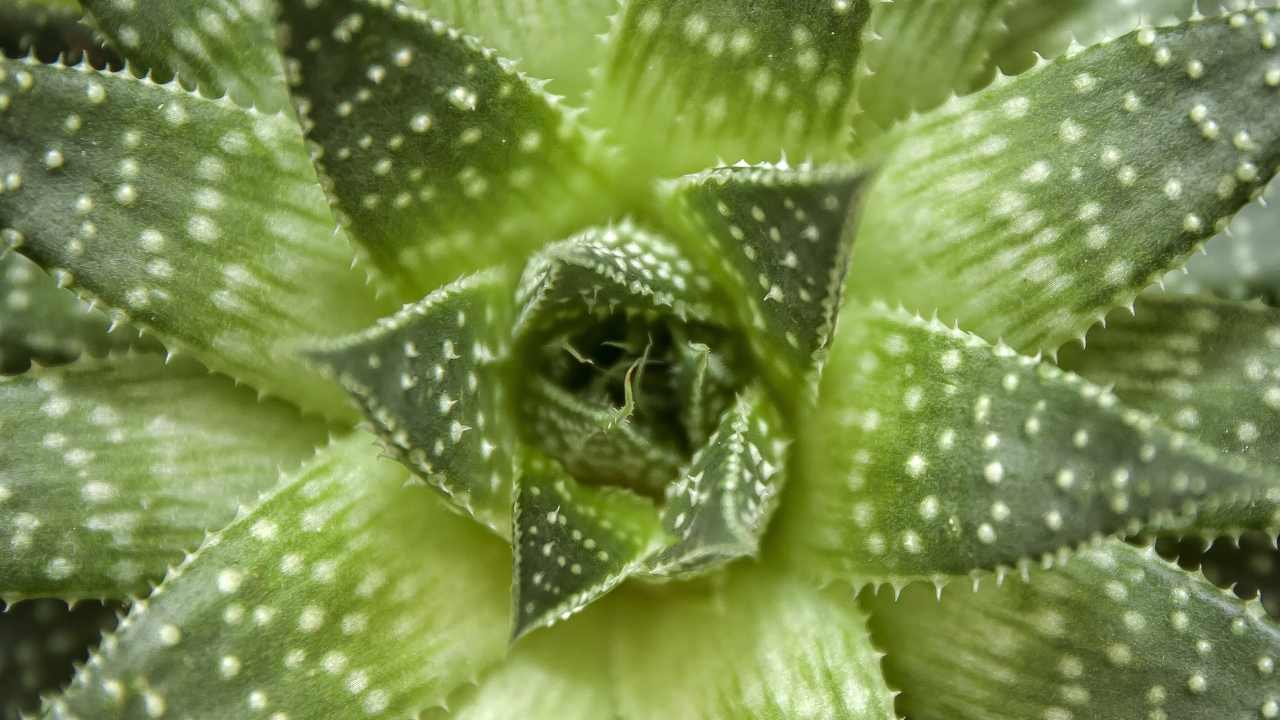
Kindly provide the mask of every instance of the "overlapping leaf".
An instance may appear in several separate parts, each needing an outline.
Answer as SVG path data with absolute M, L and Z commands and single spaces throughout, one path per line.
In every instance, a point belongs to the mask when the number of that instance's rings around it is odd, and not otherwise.
M 737 559 L 756 555 L 785 481 L 784 474 L 786 442 L 781 420 L 772 404 L 762 393 L 754 392 L 739 398 L 723 415 L 716 430 L 676 480 L 667 486 L 661 521 L 669 536 L 676 539 L 649 561 L 648 572 L 661 576 L 676 576 L 705 571 Z
M 661 717 L 679 720 L 728 720 L 740 718 L 848 718 L 852 720 L 889 720 L 897 717 L 879 669 L 879 653 L 872 647 L 863 616 L 848 598 L 812 589 L 809 585 L 756 568 L 739 568 L 721 586 L 665 586 L 665 592 L 636 589 L 618 598 L 611 624 L 616 633 L 612 667 L 620 717 Z
M 906 687 L 900 707 L 914 720 L 1022 720 L 1041 717 L 1045 720 L 1159 718 L 1266 718 L 1280 711 L 1275 665 L 1280 656 L 1280 629 L 1254 604 L 1245 605 L 1202 579 L 1163 562 L 1154 552 L 1112 541 L 1050 572 L 1036 572 L 1029 583 L 1011 582 L 973 592 L 962 586 L 947 589 L 939 603 L 923 588 L 910 589 L 899 604 L 883 596 L 874 606 L 875 637 L 887 646 L 886 670 L 891 681 Z
M 1162 281 L 1169 292 L 1193 294 L 1204 293 L 1232 300 L 1260 300 L 1274 307 L 1280 306 L 1280 189 L 1280 181 L 1273 180 L 1267 187 L 1259 201 L 1245 208 L 1235 217 L 1226 231 L 1205 244 L 1205 253 L 1192 256 L 1184 268 L 1169 273 Z
M 629 159 L 642 174 L 673 175 L 694 171 L 714 163 L 718 159 L 775 160 L 780 150 L 796 156 L 814 155 L 823 160 L 838 157 L 849 140 L 862 35 L 871 8 L 868 0 L 769 0 L 745 4 L 736 0 L 635 0 L 626 4 L 610 30 L 608 55 L 591 102 L 597 122 L 616 131 L 629 147 Z
M 390 454 L 444 494 L 453 504 L 504 536 L 508 534 L 513 470 L 511 427 L 504 413 L 507 400 L 506 379 L 494 366 L 504 352 L 511 324 L 510 280 L 501 272 L 491 271 L 461 280 L 435 292 L 359 334 L 313 350 L 308 354 L 358 402 Z
M 617 487 L 585 487 L 569 476 L 558 462 L 533 455 L 525 460 L 513 511 L 513 638 L 518 638 L 538 628 L 569 618 L 609 591 L 638 570 L 662 546 L 664 535 L 657 511 L 650 501 Z
M 398 285 L 406 298 L 416 298 L 462 275 L 491 265 L 522 260 L 529 251 L 583 223 L 606 218 L 612 205 L 610 176 L 597 169 L 605 160 L 605 149 L 553 97 L 477 43 L 419 11 L 388 0 L 284 0 L 282 18 L 291 38 L 285 52 L 293 67 L 291 81 L 311 139 L 321 147 L 320 163 L 334 207 L 376 265 Z
M 1064 353 L 1063 365 L 1098 383 L 1111 386 L 1124 403 L 1159 417 L 1162 423 L 1189 434 L 1224 455 L 1242 457 L 1263 467 L 1280 464 L 1280 345 L 1280 311 L 1264 307 L 1230 303 L 1207 298 L 1159 294 L 1142 298 L 1133 317 L 1121 313 L 1107 328 L 1090 333 L 1087 350 Z M 1207 508 L 1196 525 L 1221 530 L 1280 527 L 1280 479 L 1246 507 Z
M 799 466 L 784 508 L 787 537 L 799 562 L 822 577 L 862 581 L 930 577 L 1010 566 L 1075 546 L 1099 534 L 1119 533 L 1145 522 L 1167 527 L 1186 526 L 1199 503 L 1241 504 L 1276 486 L 1271 468 L 1231 458 L 1180 433 L 1165 429 L 1151 416 L 1123 407 L 1110 391 L 1000 345 L 993 347 L 975 336 L 887 308 L 852 307 L 842 316 L 817 412 L 798 431 Z
M 65 598 L 118 597 L 142 591 L 202 540 L 205 530 L 216 530 L 233 518 L 240 503 L 250 503 L 276 483 L 280 465 L 294 465 L 325 440 L 325 424 L 301 418 L 293 408 L 275 401 L 257 402 L 252 393 L 185 361 L 164 367 L 161 356 L 145 355 L 83 361 L 68 368 L 36 371 L 0 382 L 0 431 L 6 439 L 0 447 L 0 538 L 7 550 L 0 558 L 0 596 L 54 595 Z
M 377 315 L 371 297 L 349 267 L 351 252 L 333 224 L 296 125 L 283 115 L 266 115 L 119 74 L 7 61 L 0 66 L 0 239 L 51 271 L 61 284 L 70 284 L 160 337 L 172 349 L 189 350 L 208 365 L 309 408 L 338 414 L 349 412 L 340 392 L 300 364 L 291 347 L 306 338 L 351 332 Z
M 217 96 L 225 92 L 242 105 L 252 105 L 267 111 L 284 110 L 288 103 L 282 62 L 274 42 L 274 3 L 260 1 L 210 0 L 199 2 L 173 2 L 166 0 L 82 0 L 89 21 L 101 31 L 124 56 L 137 66 L 166 78 L 176 75 L 182 80 L 195 84 L 206 94 Z
M 190 716 L 336 717 L 411 716 L 441 703 L 457 688 L 501 658 L 506 641 L 507 575 L 506 545 L 469 522 L 446 511 L 438 497 L 401 488 L 407 473 L 395 463 L 378 459 L 368 435 L 357 435 L 327 449 L 260 506 L 212 537 L 147 599 L 135 604 L 126 620 L 76 678 L 69 691 L 50 705 L 50 718 Z
M 116 626 L 116 606 L 93 602 L 78 603 L 73 609 L 58 599 L 42 599 L 19 603 L 0 614 L 0 719 L 15 720 L 38 709 L 40 696 L 57 690 L 71 679 L 74 663 L 83 661 L 104 632 Z
M 1274 39 L 1280 20 L 1276 13 L 1258 12 L 1140 31 L 1061 59 L 952 102 L 899 128 L 874 190 L 869 194 L 850 286 L 863 293 L 888 294 L 924 312 L 936 309 L 987 338 L 1003 338 L 1019 350 L 1052 350 L 1080 335 L 1107 310 L 1129 303 L 1138 291 L 1184 258 L 1268 182 L 1280 159 L 1280 82 Z
M 840 306 L 853 240 L 853 220 L 866 176 L 854 169 L 839 167 L 793 169 L 768 165 L 716 169 L 665 184 L 666 201 L 681 215 L 687 228 L 690 252 L 708 272 L 715 273 L 737 299 L 740 316 L 758 360 L 783 385 L 803 379 L 816 379 L 809 371 L 821 361 Z

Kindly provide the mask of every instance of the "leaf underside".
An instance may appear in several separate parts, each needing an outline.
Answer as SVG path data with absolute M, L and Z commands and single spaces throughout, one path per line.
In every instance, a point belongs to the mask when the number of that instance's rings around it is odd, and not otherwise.
M 1270 43 L 1280 25 L 1280 15 L 1264 12 L 1195 21 L 1168 28 L 1146 28 L 1002 81 L 902 125 L 885 143 L 891 149 L 869 196 L 850 284 L 853 293 L 897 299 L 922 312 L 937 311 L 985 337 L 1000 338 L 1023 351 L 1056 351 L 1065 341 L 1079 337 L 1108 310 L 1125 304 L 1220 227 L 1272 177 L 1280 160 L 1280 82 L 1273 71 L 1277 55 Z

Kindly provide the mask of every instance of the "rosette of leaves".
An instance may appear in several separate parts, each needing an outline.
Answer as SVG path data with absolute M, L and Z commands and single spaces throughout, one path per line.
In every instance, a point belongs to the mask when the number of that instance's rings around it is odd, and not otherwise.
M 1264 718 L 1280 716 L 1280 630 L 1265 612 L 1126 539 L 1275 537 L 1280 526 L 1280 332 L 1272 213 L 1256 203 L 1280 163 L 1280 16 L 1274 8 L 1240 5 L 1206 16 L 1184 3 L 817 0 L 274 0 L 21 2 L 6 7 L 0 75 L 0 352 L 12 376 L 0 382 L 0 597 L 15 607 L 0 630 L 37 651 L 50 668 L 6 689 L 5 709 L 52 717 L 869 718 Z M 95 643 L 85 615 L 32 610 L 32 597 L 124 605 L 118 625 Z M 1220 232 L 1174 291 L 1147 290 Z M 1229 241 L 1231 219 L 1244 208 L 1255 233 Z

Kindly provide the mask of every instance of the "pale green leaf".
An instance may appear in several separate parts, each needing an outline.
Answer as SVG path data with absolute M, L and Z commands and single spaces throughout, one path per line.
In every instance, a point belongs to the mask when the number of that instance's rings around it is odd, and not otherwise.
M 948 588 L 938 603 L 931 588 L 912 588 L 898 604 L 883 595 L 874 604 L 873 622 L 876 638 L 887 646 L 886 671 L 891 682 L 905 688 L 900 706 L 912 720 L 1130 720 L 1134 718 L 1266 718 L 1277 714 L 1280 695 L 1274 668 L 1280 657 L 1280 631 L 1257 604 L 1246 605 L 1203 579 L 1165 563 L 1152 551 L 1113 541 L 1086 552 L 1051 572 L 1034 572 L 1029 582 L 990 584 L 976 593 L 960 584 Z
M 1002 345 L 993 347 L 977 337 L 900 311 L 856 306 L 843 313 L 816 412 L 798 429 L 797 466 L 781 519 L 795 561 L 819 577 L 859 582 L 933 577 L 1007 567 L 1046 558 L 1098 535 L 1121 533 L 1140 526 L 1185 527 L 1198 507 L 1243 502 L 1276 486 L 1275 472 L 1237 457 L 1227 457 L 1185 435 L 1167 430 L 1151 416 L 1122 406 L 1108 390 Z
M 293 90 L 310 138 L 321 148 L 318 160 L 340 219 L 360 242 L 374 264 L 412 298 L 486 266 L 517 261 L 544 242 L 563 237 L 571 228 L 608 217 L 612 203 L 604 146 L 575 120 L 575 115 L 489 50 L 420 11 L 385 0 L 284 0 L 282 19 L 291 32 L 286 54 L 292 65 Z
M 508 535 L 513 469 L 513 428 L 504 415 L 507 401 L 507 379 L 495 365 L 506 352 L 510 325 L 512 284 L 502 272 L 491 271 L 465 278 L 435 292 L 359 334 L 310 350 L 309 355 L 357 401 L 390 454 L 442 493 L 454 504 L 503 536 Z
M 226 93 L 241 105 L 252 105 L 267 111 L 284 110 L 287 105 L 287 93 L 282 62 L 274 42 L 274 2 L 267 0 L 191 0 L 180 2 L 169 0 L 81 0 L 86 12 L 86 21 L 100 30 L 131 63 L 167 79 L 176 74 L 180 80 L 197 85 L 204 94 L 218 96 Z
M 1182 269 L 1169 272 L 1162 281 L 1167 291 L 1179 293 L 1204 293 L 1234 300 L 1260 299 L 1272 307 L 1280 306 L 1280 189 L 1280 181 L 1273 180 L 1267 187 L 1259 201 L 1243 209 L 1232 221 L 1227 231 L 1211 239 L 1205 246 L 1205 253 L 1194 255 Z
M 182 717 L 209 718 L 272 716 L 308 718 L 410 717 L 442 702 L 456 688 L 501 659 L 506 644 L 507 546 L 466 519 L 450 514 L 435 495 L 402 486 L 407 473 L 395 463 L 378 459 L 368 435 L 358 434 L 329 448 L 255 509 L 212 537 L 146 600 L 135 604 L 115 635 L 108 637 L 65 695 L 52 702 L 50 718 Z
M 520 62 L 523 69 L 535 77 L 551 79 L 551 91 L 566 94 L 577 102 L 591 86 L 591 71 L 599 65 L 604 51 L 599 36 L 608 31 L 610 17 L 618 5 L 617 0 L 409 0 L 450 24 L 478 37 L 482 43 L 495 49 L 504 56 Z
M 648 573 L 661 576 L 679 576 L 705 571 L 743 557 L 755 557 L 784 485 L 787 442 L 781 419 L 771 401 L 761 392 L 748 392 L 739 397 L 723 414 L 715 431 L 676 480 L 667 485 L 665 503 L 662 509 L 662 523 L 669 536 L 676 539 L 649 561 Z
M 1119 312 L 1105 327 L 1090 333 L 1087 350 L 1066 349 L 1061 359 L 1062 365 L 1100 384 L 1111 386 L 1122 402 L 1158 417 L 1164 425 L 1183 431 L 1225 456 L 1239 456 L 1265 468 L 1280 464 L 1280 310 L 1201 297 L 1153 294 L 1138 301 L 1135 316 Z M 1211 511 L 1199 518 L 1196 527 L 1222 531 L 1280 527 L 1280 479 L 1268 491 L 1246 507 Z
M 634 574 L 662 545 L 665 539 L 657 511 L 650 501 L 618 487 L 591 487 L 579 484 L 557 461 L 532 455 L 524 461 L 513 510 L 513 613 L 512 636 L 515 640 L 536 629 L 566 620 Z
M 326 439 L 325 424 L 302 418 L 291 406 L 275 401 L 258 402 L 252 393 L 187 361 L 165 366 L 160 355 L 138 355 L 83 361 L 63 369 L 37 370 L 0 382 L 0 501 L 0 539 L 7 550 L 0 557 L 0 596 L 119 597 L 142 591 L 202 540 L 205 531 L 218 529 L 233 518 L 240 503 L 250 503 L 277 483 L 279 467 L 295 465 Z
M 593 117 L 629 146 L 628 161 L 643 175 L 678 175 L 714 164 L 717 159 L 758 161 L 777 160 L 779 151 L 826 160 L 839 157 L 850 139 L 862 36 L 870 10 L 868 0 L 765 0 L 745 4 L 739 0 L 631 0 L 616 17 L 608 38 L 608 55 L 592 98 Z
M 71 361 L 86 353 L 101 356 L 110 351 L 136 347 L 159 349 L 156 343 L 142 340 L 136 331 L 126 327 L 113 328 L 107 315 L 91 309 L 68 290 L 59 288 L 51 277 L 24 256 L 12 253 L 0 259 L 0 374 L 23 373 L 33 362 L 43 365 L 53 365 Z
M 189 351 L 211 367 L 313 410 L 350 413 L 340 391 L 301 364 L 294 347 L 307 339 L 351 332 L 378 315 L 372 297 L 349 267 L 352 252 L 335 229 L 297 127 L 284 115 L 267 115 L 120 74 L 8 61 L 0 65 L 0 241 L 35 260 L 63 284 L 70 284 L 160 338 L 171 349 Z
M 874 189 L 868 195 L 850 287 L 865 295 L 886 295 L 924 312 L 935 309 L 987 338 L 1001 337 L 1022 351 L 1053 350 L 1081 334 L 1109 309 L 1128 304 L 1137 292 L 1181 261 L 1271 179 L 1280 157 L 1280 82 L 1273 45 L 1280 16 L 1261 12 L 1262 24 L 1244 13 L 1158 29 L 1147 28 L 1050 63 L 957 100 L 900 127 L 885 143 L 891 146 Z
M 740 568 L 722 583 L 702 585 L 667 585 L 657 589 L 629 588 L 619 595 L 610 620 L 614 632 L 611 666 L 618 705 L 617 717 L 683 720 L 713 720 L 813 718 L 851 720 L 896 720 L 891 693 L 880 673 L 880 654 L 872 646 L 864 618 L 851 597 L 814 590 L 810 585 L 756 568 Z
M 1003 37 L 1004 19 L 1017 0 L 905 0 L 875 4 L 869 24 L 876 38 L 866 42 L 862 53 L 869 73 L 858 85 L 858 98 L 862 113 L 858 118 L 860 135 L 873 135 L 915 112 L 928 110 L 942 103 L 951 93 L 971 90 L 981 79 L 991 51 Z
M 735 299 L 740 320 L 748 329 L 748 339 L 757 357 L 781 388 L 799 381 L 816 379 L 815 367 L 820 368 L 842 298 L 854 236 L 853 216 L 857 213 L 866 175 L 848 167 L 798 168 L 765 165 L 752 167 L 719 168 L 666 183 L 662 192 L 686 225 L 690 255 L 718 279 Z
M 77 603 L 72 609 L 63 601 L 55 599 L 41 599 L 19 603 L 0 612 L 0 719 L 16 720 L 24 714 L 39 710 L 40 695 L 58 690 L 72 678 L 73 663 L 83 662 L 104 631 L 112 629 L 116 623 L 117 607 L 96 602 Z

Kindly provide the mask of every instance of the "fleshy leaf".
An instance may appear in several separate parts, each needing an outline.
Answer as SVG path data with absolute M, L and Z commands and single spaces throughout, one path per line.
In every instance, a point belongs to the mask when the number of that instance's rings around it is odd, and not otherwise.
M 951 586 L 937 603 L 930 588 L 912 588 L 899 604 L 881 597 L 872 616 L 876 638 L 887 645 L 886 669 L 889 679 L 905 688 L 900 707 L 914 720 L 1084 720 L 1128 720 L 1132 718 L 1265 718 L 1276 713 L 1280 696 L 1274 674 L 1280 651 L 1280 629 L 1254 604 L 1245 605 L 1202 579 L 1163 562 L 1154 552 L 1112 541 L 1050 572 L 1036 572 L 1028 583 L 992 584 L 975 593 L 962 586 Z
M 240 503 L 250 503 L 277 482 L 279 466 L 296 464 L 326 439 L 326 427 L 278 401 L 258 402 L 252 393 L 187 361 L 165 366 L 160 355 L 140 355 L 85 361 L 65 368 L 35 371 L 0 382 L 0 508 L 0 539 L 7 549 L 0 557 L 0 595 L 7 598 L 49 594 L 65 598 L 118 597 L 144 590 L 210 530 L 216 530 L 233 518 Z
M 282 62 L 275 45 L 274 2 L 233 2 L 226 0 L 175 2 L 171 0 L 81 0 L 90 23 L 98 28 L 129 61 L 160 76 L 171 77 L 175 74 L 182 80 L 196 84 L 207 95 L 218 96 L 226 92 L 241 105 L 252 105 L 269 112 L 287 108 L 287 93 Z
M 109 64 L 114 68 L 123 67 L 123 61 L 114 51 L 104 48 L 90 30 L 80 23 L 82 12 L 76 0 L 49 2 L 42 0 L 9 0 L 0 10 L 0 52 L 11 58 L 23 58 L 32 54 L 42 62 L 54 62 L 61 56 L 68 62 L 77 62 L 87 57 L 94 67 L 101 68 Z
M 779 151 L 827 160 L 840 157 L 851 135 L 858 62 L 864 26 L 870 13 L 868 0 L 764 0 L 747 4 L 737 0 L 633 0 L 619 13 L 610 32 L 608 57 L 591 102 L 598 123 L 616 130 L 631 150 L 628 160 L 644 175 L 678 175 L 713 164 L 718 159 L 775 160 Z
M 96 602 L 77 603 L 72 609 L 63 601 L 55 599 L 41 599 L 19 603 L 0 614 L 0 718 L 15 720 L 37 710 L 41 695 L 58 690 L 71 679 L 74 663 L 83 662 L 104 631 L 112 629 L 116 623 L 117 607 Z
M 1155 418 L 1120 405 L 1111 392 L 1050 365 L 938 323 L 883 308 L 851 307 L 842 316 L 816 412 L 798 430 L 798 465 L 782 515 L 796 560 L 816 575 L 856 582 L 926 578 L 1019 565 L 1080 544 L 1099 534 L 1122 533 L 1136 526 L 1183 527 L 1201 503 L 1226 504 L 1244 502 L 1276 485 L 1273 471 L 1218 452 L 1156 423 Z
M 661 519 L 668 535 L 676 539 L 649 562 L 647 572 L 661 576 L 677 576 L 703 571 L 739 558 L 756 556 L 785 480 L 785 453 L 788 442 L 784 439 L 781 420 L 771 402 L 759 391 L 741 396 L 723 415 L 716 430 L 676 481 L 668 485 Z
M 443 702 L 451 691 L 501 659 L 504 650 L 508 579 L 506 545 L 469 522 L 446 511 L 438 497 L 401 488 L 407 474 L 398 464 L 378 459 L 368 435 L 358 434 L 327 449 L 262 504 L 213 536 L 166 579 L 148 599 L 135 604 L 120 628 L 78 674 L 69 691 L 51 704 L 51 719 L 160 716 L 219 717 L 281 714 L 290 718 L 387 716 L 408 717 Z
M 1171 272 L 1164 277 L 1163 283 L 1167 291 L 1186 294 L 1205 293 L 1232 300 L 1248 300 L 1259 299 L 1273 307 L 1280 307 L 1280 188 L 1280 181 L 1274 179 L 1267 187 L 1259 201 L 1248 206 L 1233 219 L 1227 231 L 1205 243 L 1205 254 L 1194 255 L 1182 269 Z
M 22 373 L 34 362 L 44 365 L 59 364 L 72 361 L 86 353 L 101 356 L 112 350 L 120 350 L 135 346 L 157 349 L 155 342 L 144 342 L 135 330 L 125 327 L 111 328 L 111 322 L 103 313 L 90 309 L 71 292 L 58 288 L 54 280 L 28 259 L 14 252 L 0 259 L 0 374 Z
M 300 363 L 290 347 L 306 338 L 332 336 L 357 329 L 378 315 L 371 296 L 350 268 L 351 248 L 337 235 L 296 124 L 284 115 L 265 115 L 127 75 L 4 60 L 0 68 L 0 240 L 36 261 L 56 278 L 153 332 L 172 349 L 189 351 L 211 367 L 310 409 L 339 414 L 351 412 L 340 392 Z
M 565 620 L 613 589 L 628 576 L 640 570 L 647 559 L 662 546 L 664 535 L 657 511 L 650 501 L 617 487 L 590 487 L 578 484 L 556 461 L 533 455 L 525 460 L 513 511 L 513 638 L 517 639 L 533 630 Z
M 1058 60 L 950 103 L 902 126 L 885 142 L 893 146 L 868 200 L 850 285 L 854 292 L 898 298 L 921 311 L 937 310 L 987 338 L 1001 337 L 1023 351 L 1052 350 L 1080 335 L 1106 311 L 1129 303 L 1139 290 L 1179 263 L 1270 179 L 1280 158 L 1280 81 L 1270 40 L 1280 28 L 1280 15 L 1262 13 L 1262 24 L 1244 14 L 1140 31 Z
M 1003 35 L 1004 19 L 1017 0 L 973 0 L 962 2 L 947 0 L 915 0 L 876 4 L 869 24 L 877 39 L 866 42 L 862 53 L 869 71 L 858 85 L 859 104 L 863 112 L 858 118 L 860 130 L 868 134 L 890 126 L 914 111 L 928 110 L 942 103 L 950 93 L 969 91 L 980 80 L 991 50 Z
M 1062 356 L 1062 365 L 1100 384 L 1110 386 L 1124 403 L 1158 417 L 1164 425 L 1183 431 L 1225 456 L 1239 456 L 1265 467 L 1280 466 L 1280 314 L 1280 310 L 1197 297 L 1158 294 L 1144 297 L 1137 303 L 1136 314 L 1119 313 L 1106 328 L 1092 331 L 1086 351 L 1069 348 Z M 1221 531 L 1280 527 L 1280 481 L 1269 491 L 1244 508 L 1233 507 L 1202 514 L 1196 525 Z
M 455 506 L 504 536 L 508 533 L 513 471 L 511 427 L 503 422 L 507 395 L 506 380 L 494 364 L 505 353 L 511 314 L 511 284 L 505 273 L 491 271 L 465 278 L 435 292 L 359 334 L 313 350 L 308 354 L 341 384 L 360 405 L 390 454 L 448 498 Z
M 743 323 L 749 328 L 749 340 L 757 358 L 784 388 L 801 379 L 814 380 L 831 333 L 841 301 L 853 240 L 853 222 L 866 175 L 845 167 L 803 168 L 796 170 L 780 166 L 717 168 L 665 184 L 663 193 L 682 216 L 689 236 L 690 254 L 725 284 L 733 297 L 742 298 L 737 307 Z
M 604 160 L 605 150 L 558 101 L 479 44 L 417 10 L 385 0 L 283 0 L 283 20 L 292 34 L 285 55 L 290 58 L 293 90 L 310 138 L 321 147 L 319 163 L 338 215 L 380 269 L 413 298 L 466 274 L 491 265 L 518 261 L 542 243 L 564 236 L 571 227 L 608 217 L 611 179 L 596 168 Z
M 410 0 L 450 24 L 478 37 L 485 45 L 518 62 L 533 76 L 551 80 L 551 89 L 577 100 L 591 87 L 590 71 L 599 65 L 603 51 L 599 36 L 607 32 L 610 16 L 617 8 L 617 0 Z
M 849 598 L 812 589 L 808 584 L 753 568 L 741 568 L 720 585 L 669 585 L 656 590 L 629 588 L 620 594 L 611 625 L 622 635 L 613 644 L 619 717 L 654 717 L 707 720 L 806 718 L 865 720 L 896 720 L 891 693 L 884 683 L 879 664 L 880 653 L 872 647 L 864 616 Z

